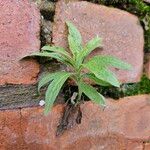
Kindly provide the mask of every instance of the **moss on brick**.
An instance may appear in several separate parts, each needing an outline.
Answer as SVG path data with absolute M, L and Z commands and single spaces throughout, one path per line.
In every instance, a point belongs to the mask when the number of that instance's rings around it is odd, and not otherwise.
M 130 96 L 142 94 L 149 94 L 150 92 L 150 80 L 144 75 L 139 83 L 138 83 L 122 84 L 120 88 L 112 87 L 97 87 L 99 92 L 105 96 L 107 97 L 111 97 L 115 99 L 117 99 L 121 97 Z

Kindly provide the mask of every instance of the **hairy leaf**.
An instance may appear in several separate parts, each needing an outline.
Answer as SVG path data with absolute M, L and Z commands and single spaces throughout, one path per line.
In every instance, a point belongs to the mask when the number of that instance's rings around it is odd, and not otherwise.
M 91 61 L 91 63 L 87 62 L 89 63 L 82 65 L 89 70 L 91 72 L 99 79 L 108 83 L 109 83 L 114 86 L 119 87 L 120 85 L 120 84 L 115 75 L 115 74 L 110 71 L 104 66 L 102 65 L 103 66 L 98 66 L 98 64 L 96 64 L 96 62 Z
M 45 86 L 45 85 L 54 79 L 60 77 L 65 73 L 61 71 L 62 72 L 59 72 L 49 73 L 43 76 L 39 82 L 38 87 L 38 93 L 40 91 L 41 87 Z
M 97 36 L 98 37 L 93 38 L 92 40 L 87 43 L 83 49 L 83 51 L 80 51 L 77 55 L 77 65 L 80 66 L 84 60 L 92 51 L 98 47 L 100 47 L 102 42 L 102 39 Z
M 131 69 L 131 65 L 128 64 L 112 56 L 96 56 L 92 58 L 85 64 L 83 64 L 83 66 L 92 72 L 96 77 L 113 85 L 114 86 L 119 87 L 120 85 L 118 80 L 117 79 L 117 78 L 114 73 L 113 73 L 107 69 L 108 67 L 112 66 L 116 68 L 123 69 Z
M 46 51 L 42 52 L 36 52 L 31 54 L 30 56 L 34 56 L 47 57 L 56 59 L 58 61 L 68 65 L 73 66 L 73 62 L 69 59 L 65 57 L 58 53 L 51 52 L 47 52 Z
M 115 74 L 107 69 L 108 68 L 104 68 L 102 69 L 101 70 L 101 71 L 97 73 L 95 73 L 95 76 L 100 79 L 109 83 L 114 86 L 119 87 L 120 87 L 120 84 Z
M 96 103 L 104 106 L 105 104 L 105 99 L 101 94 L 96 91 L 96 89 L 89 85 L 85 83 L 81 82 L 80 85 L 80 87 L 83 93 L 87 96 L 93 101 Z
M 70 55 L 64 48 L 56 46 L 51 46 L 47 45 L 43 47 L 42 48 L 43 51 L 48 51 L 55 52 L 65 55 L 66 57 L 70 57 Z
M 131 65 L 113 56 L 103 55 L 105 56 L 98 55 L 100 56 L 96 56 L 90 59 L 88 63 L 87 61 L 87 66 L 89 63 L 89 65 L 93 64 L 103 67 L 107 67 L 112 66 L 116 68 L 125 70 L 129 70 L 133 67 Z
M 62 73 L 61 75 L 55 76 L 54 80 L 52 81 L 48 87 L 48 88 L 46 92 L 46 96 L 45 101 L 46 102 L 45 105 L 45 109 L 44 113 L 47 114 L 48 114 L 48 113 L 50 110 L 58 94 L 64 83 L 68 78 L 71 74 L 66 72 L 62 72 Z
M 93 73 L 87 73 L 83 75 L 84 78 L 88 78 L 94 81 L 97 85 L 106 86 L 110 86 L 110 84 L 102 80 L 101 80 L 94 75 Z
M 77 53 L 82 50 L 82 40 L 81 35 L 77 28 L 71 23 L 70 22 L 66 22 L 66 23 L 68 27 L 69 32 L 68 39 L 69 46 L 72 53 L 74 57 L 78 54 Z
M 94 38 L 87 43 L 84 48 L 82 52 L 81 51 L 81 55 L 83 58 L 84 60 L 84 57 L 88 56 L 92 51 L 101 46 L 102 42 L 102 39 L 97 36 L 97 37 Z
M 62 54 L 59 54 L 51 52 L 35 52 L 33 53 L 29 56 L 34 56 L 47 57 L 53 58 L 58 60 L 59 61 L 64 61 L 64 58 L 60 55 Z

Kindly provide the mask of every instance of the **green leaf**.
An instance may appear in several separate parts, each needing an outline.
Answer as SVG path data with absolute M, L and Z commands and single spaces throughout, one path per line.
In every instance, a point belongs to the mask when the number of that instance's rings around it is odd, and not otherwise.
M 92 73 L 87 73 L 83 75 L 84 78 L 88 78 L 94 81 L 97 85 L 106 86 L 110 86 L 110 84 L 104 81 L 99 79 Z
M 74 62 L 70 55 L 64 48 L 56 46 L 50 46 L 49 45 L 42 47 L 43 52 L 44 51 L 51 52 L 59 53 L 57 54 L 61 56 L 59 57 L 62 57 L 67 63 L 68 61 L 70 65 L 71 64 L 73 67 Z
M 64 72 L 60 71 L 62 72 L 49 73 L 43 76 L 39 82 L 38 87 L 38 93 L 40 91 L 41 87 L 43 87 L 44 86 L 55 78 L 59 76 L 60 78 L 62 74 L 63 76 Z
M 68 27 L 69 32 L 68 39 L 69 46 L 72 53 L 74 57 L 78 54 L 76 53 L 79 53 L 82 49 L 82 38 L 80 33 L 76 27 L 70 22 L 67 21 L 66 23 Z
M 94 64 L 99 66 L 108 67 L 112 66 L 116 68 L 125 70 L 129 70 L 133 67 L 131 65 L 113 56 L 103 55 L 105 56 L 96 56 L 90 59 L 88 63 L 87 61 L 87 64 Z
M 84 57 L 88 56 L 92 51 L 101 46 L 102 42 L 102 39 L 97 36 L 97 37 L 94 38 L 87 43 L 84 48 L 82 52 L 81 51 L 81 56 L 84 60 Z
M 92 58 L 86 63 L 82 65 L 90 71 L 90 72 L 94 73 L 95 76 L 101 80 L 105 81 L 109 83 L 114 86 L 119 87 L 120 85 L 119 80 L 118 82 L 117 78 L 114 73 L 113 73 L 107 69 L 108 67 L 112 66 L 116 68 L 123 69 L 131 69 L 131 65 L 128 64 L 112 56 L 96 56 Z
M 70 55 L 64 48 L 56 46 L 51 46 L 47 45 L 41 48 L 43 49 L 41 50 L 45 51 L 49 51 L 59 53 L 64 55 L 65 56 L 70 57 Z
M 86 57 L 94 50 L 98 47 L 100 47 L 102 42 L 102 39 L 97 36 L 97 37 L 94 38 L 86 44 L 82 52 L 81 50 L 77 55 L 77 62 L 78 60 L 77 66 L 80 66 L 83 62 Z
M 100 79 L 107 82 L 116 87 L 120 87 L 120 84 L 115 74 L 107 69 L 108 68 L 105 68 L 101 69 L 101 71 L 96 73 L 95 71 L 95 76 Z
M 90 63 L 88 62 L 89 63 L 82 65 L 89 70 L 91 72 L 99 79 L 108 83 L 109 83 L 114 86 L 119 87 L 120 85 L 119 81 L 118 81 L 116 76 L 115 75 L 115 74 L 110 71 L 104 66 L 101 64 L 100 65 L 96 64 L 96 62 L 91 61 Z M 103 66 L 100 66 L 101 65 Z
M 64 59 L 61 55 L 61 54 L 54 53 L 50 52 L 35 52 L 30 55 L 31 56 L 35 56 L 44 57 L 48 57 L 56 59 L 59 61 L 63 62 L 64 60 Z
M 85 83 L 81 82 L 80 85 L 80 87 L 83 93 L 87 96 L 93 101 L 98 104 L 105 106 L 105 99 L 101 94 L 96 91 L 96 89 L 89 85 Z
M 58 61 L 68 65 L 73 66 L 73 64 L 72 60 L 69 59 L 65 57 L 58 53 L 51 52 L 47 52 L 46 51 L 42 52 L 35 52 L 30 55 L 31 56 L 47 57 L 56 59 Z
M 62 74 L 57 76 L 56 75 L 53 81 L 52 81 L 48 87 L 47 91 L 46 92 L 45 104 L 45 108 L 44 113 L 47 115 L 51 108 L 58 94 L 64 83 L 68 78 L 71 74 L 72 73 L 62 72 Z
M 120 59 L 113 56 L 101 56 L 100 58 L 103 62 L 104 60 L 104 64 L 105 63 L 116 68 L 124 70 L 131 70 L 132 68 L 133 67 L 129 64 L 125 62 Z

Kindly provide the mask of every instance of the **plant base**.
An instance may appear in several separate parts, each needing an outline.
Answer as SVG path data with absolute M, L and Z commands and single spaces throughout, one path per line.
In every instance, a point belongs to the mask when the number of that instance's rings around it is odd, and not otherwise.
M 61 135 L 65 132 L 64 131 L 69 129 L 76 125 L 81 123 L 82 115 L 81 109 L 80 108 L 80 104 L 76 105 L 71 104 L 67 104 L 64 109 L 63 115 L 60 121 L 60 123 L 57 128 L 56 135 L 57 136 Z

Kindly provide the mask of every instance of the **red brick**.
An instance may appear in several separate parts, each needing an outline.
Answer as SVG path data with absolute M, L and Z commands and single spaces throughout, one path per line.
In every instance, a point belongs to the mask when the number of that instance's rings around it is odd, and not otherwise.
M 18 145 L 22 145 L 21 130 L 21 123 L 20 116 L 20 112 L 19 110 L 17 111 L 2 111 L 0 114 L 0 149 L 5 150 L 10 150 L 8 149 L 16 150 L 14 149 L 18 147 Z
M 131 142 L 129 141 L 127 145 L 127 148 L 125 149 L 130 150 L 143 150 L 143 148 L 144 146 L 142 142 Z
M 12 83 L 13 84 L 28 84 L 35 83 L 37 75 L 39 72 L 39 64 L 34 60 L 28 60 L 20 61 L 23 57 L 28 55 L 32 53 L 32 52 L 39 51 L 40 45 L 39 35 L 40 31 L 40 14 L 35 4 L 31 3 L 30 0 L 10 0 L 4 1 L 6 0 L 0 0 L 0 54 L 0 84 Z
M 150 150 L 150 143 L 146 143 L 144 147 L 144 150 Z
M 57 149 L 66 150 L 79 150 L 77 149 L 84 150 L 90 149 L 97 150 L 104 150 L 102 149 L 111 150 L 143 150 L 143 142 L 150 140 L 150 95 L 142 95 L 140 96 L 135 96 L 123 98 L 117 101 L 111 99 L 107 100 L 107 106 L 104 110 L 97 105 L 90 102 L 85 102 L 81 107 L 82 112 L 83 116 L 81 124 L 74 127 L 64 132 L 63 136 L 57 137 L 55 136 L 56 128 L 59 122 L 64 106 L 60 105 L 55 106 L 47 117 L 43 115 L 43 109 L 39 107 L 29 108 L 25 108 L 21 110 L 9 110 L 0 112 L 0 137 L 1 141 L 0 146 L 6 149 L 11 147 L 15 150 L 19 150 L 25 148 L 29 150 L 48 150 L 46 149 L 54 150 L 59 150 Z
M 135 96 L 123 98 L 123 99 L 116 102 L 116 105 L 111 106 L 111 107 L 108 113 L 111 115 L 113 112 L 113 116 L 111 118 L 111 123 L 108 128 L 111 132 L 120 133 L 125 137 L 129 139 L 133 139 L 146 140 L 150 138 L 150 134 L 149 136 L 150 130 L 150 112 L 149 114 L 150 108 L 150 95 L 145 96 L 143 95 L 139 96 Z M 117 126 L 116 124 L 117 122 Z M 114 106 L 116 107 L 113 107 Z
M 54 21 L 53 34 L 53 44 L 60 46 L 67 47 L 67 36 L 66 38 L 67 29 L 65 25 L 65 21 L 70 21 L 75 24 L 81 33 L 83 40 L 84 44 L 97 35 L 103 38 L 103 49 L 96 49 L 90 56 L 98 55 L 102 54 L 113 55 L 131 64 L 133 67 L 132 71 L 114 70 L 118 77 L 121 82 L 136 82 L 140 80 L 142 72 L 143 66 L 143 44 L 144 46 L 143 30 L 141 26 L 137 17 L 127 12 L 121 10 L 100 5 L 93 4 L 88 2 L 71 2 L 66 4 L 61 1 L 56 4 L 56 9 Z

